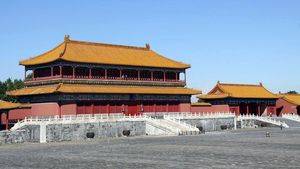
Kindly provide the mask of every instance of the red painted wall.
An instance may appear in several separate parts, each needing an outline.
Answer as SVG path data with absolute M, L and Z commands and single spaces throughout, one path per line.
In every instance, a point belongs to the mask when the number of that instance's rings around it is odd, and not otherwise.
M 179 112 L 179 105 L 175 103 L 171 103 L 170 105 L 169 103 L 168 112 Z
M 106 104 L 102 104 L 98 105 L 94 105 L 94 113 L 97 114 L 104 114 L 108 113 L 108 108 Z
M 58 104 L 56 103 L 37 103 L 35 104 L 31 104 L 31 111 L 30 115 L 33 116 L 52 116 L 59 115 L 60 113 L 60 109 Z
M 59 106 L 57 103 L 51 102 L 53 103 L 39 103 L 31 104 L 31 108 L 27 108 L 12 110 L 9 113 L 9 120 L 15 121 L 24 119 L 25 117 L 36 116 L 44 116 L 67 115 L 85 114 L 114 113 L 123 113 L 132 115 L 141 113 L 146 112 L 144 113 L 151 112 L 191 112 L 191 103 L 179 103 L 173 102 L 169 103 L 165 102 L 159 102 L 157 103 L 153 102 L 145 103 L 141 107 L 141 103 L 131 104 L 125 105 L 127 104 L 114 104 L 107 106 L 107 103 L 99 104 L 91 105 L 93 104 L 84 104 L 80 105 L 74 104 L 67 104 Z M 202 108 L 204 107 L 193 108 L 194 112 L 205 111 L 205 112 L 218 111 L 224 111 L 224 109 L 222 106 L 213 106 L 213 108 Z M 6 116 L 5 114 L 2 114 L 1 119 L 2 124 L 5 124 Z
M 238 106 L 230 106 L 229 109 L 229 111 L 233 113 L 237 116 L 241 115 L 240 114 L 240 107 Z
M 276 116 L 276 106 L 268 106 L 267 109 L 267 115 L 270 116 Z
M 288 114 L 292 113 L 296 114 L 297 112 L 297 106 L 293 104 L 288 102 L 285 100 L 281 98 L 277 100 L 276 105 L 276 110 L 277 114 L 281 115 L 284 114 Z
M 75 104 L 65 104 L 67 105 L 62 105 L 61 108 L 61 115 L 76 115 L 77 107 L 77 105 Z
M 103 114 L 110 113 L 121 113 L 128 110 L 129 105 L 115 104 L 110 105 L 104 104 L 99 105 L 97 104 L 79 104 L 81 105 L 76 105 L 71 107 L 72 111 L 74 108 L 76 113 L 77 111 L 77 114 L 98 114 L 105 113 Z M 137 110 L 136 104 L 134 107 Z M 132 105 L 131 108 L 133 107 Z
M 189 103 L 180 103 L 179 106 L 179 112 L 191 112 L 191 104 Z
M 155 112 L 155 106 L 153 104 L 149 103 L 144 103 L 143 106 L 143 112 L 146 112 L 144 113 L 149 112 Z
M 181 111 L 190 112 L 190 103 L 186 103 L 182 104 L 176 103 L 170 102 L 172 103 L 162 102 L 154 103 L 156 102 L 151 102 L 139 103 L 141 102 L 133 103 L 127 103 L 125 102 L 124 104 L 120 103 L 116 104 L 117 103 L 110 103 L 108 107 L 107 104 L 103 104 L 99 105 L 100 104 L 93 104 L 85 103 L 77 105 L 74 105 L 77 107 L 75 108 L 72 105 L 71 109 L 77 109 L 76 110 L 77 114 L 87 114 L 112 113 L 123 113 L 127 115 L 134 115 L 142 113 L 153 112 L 179 112 Z
M 59 107 L 57 103 L 39 103 L 35 104 L 31 104 L 31 108 L 24 108 L 12 110 L 9 111 L 9 121 L 13 121 L 16 122 L 17 120 L 21 120 L 25 118 L 25 117 L 36 116 L 50 116 L 59 115 Z M 1 123 L 4 124 L 5 124 L 6 120 L 6 116 L 7 115 L 3 114 L 1 116 Z
M 10 110 L 9 113 L 9 121 L 11 121 L 18 122 L 16 121 L 21 120 L 28 116 L 30 116 L 31 112 L 31 109 L 29 108 L 23 108 L 21 109 Z M 6 124 L 6 114 L 2 113 L 1 116 L 1 124 Z
M 192 104 L 191 108 L 191 112 L 200 113 L 220 112 L 229 112 L 229 106 L 227 105 L 220 105 L 204 106 L 193 106 Z
M 9 120 L 19 120 L 23 119 L 28 116 L 30 116 L 31 112 L 31 109 L 29 108 L 22 108 L 24 109 L 20 109 L 10 110 L 9 113 Z

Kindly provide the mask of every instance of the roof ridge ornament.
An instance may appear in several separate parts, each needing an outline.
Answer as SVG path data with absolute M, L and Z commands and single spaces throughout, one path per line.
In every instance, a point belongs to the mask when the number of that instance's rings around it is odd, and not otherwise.
M 66 42 L 70 41 L 70 35 L 65 35 L 64 38 L 65 43 Z
M 59 92 L 57 91 L 62 87 L 63 83 L 59 83 L 56 87 L 55 90 L 55 92 Z
M 146 43 L 145 45 L 148 50 L 150 50 L 150 44 Z

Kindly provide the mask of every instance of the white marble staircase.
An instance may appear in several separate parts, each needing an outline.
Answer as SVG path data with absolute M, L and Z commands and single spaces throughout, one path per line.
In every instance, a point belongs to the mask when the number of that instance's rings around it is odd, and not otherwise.
M 254 120 L 266 123 L 277 126 L 281 127 L 282 126 L 284 128 L 289 128 L 289 126 L 283 121 L 273 119 L 270 117 L 263 116 L 247 115 L 242 115 L 237 117 L 237 121 L 240 121 L 241 122 L 241 126 L 243 129 L 244 125 L 243 125 L 248 119 L 248 121 L 250 120 Z

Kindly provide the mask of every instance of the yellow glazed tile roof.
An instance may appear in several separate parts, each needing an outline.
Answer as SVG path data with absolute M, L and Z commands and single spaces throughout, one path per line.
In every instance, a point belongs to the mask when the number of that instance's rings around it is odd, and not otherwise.
M 254 98 L 271 99 L 275 99 L 279 97 L 269 91 L 261 84 L 257 85 L 243 84 L 229 84 L 221 83 L 217 82 L 219 83 L 206 95 L 202 95 L 198 96 L 199 98 L 204 99 L 210 99 L 225 98 L 229 97 L 234 98 Z
M 289 102 L 298 106 L 299 104 L 300 106 L 300 94 L 281 94 L 280 97 Z
M 26 87 L 21 89 L 10 91 L 7 92 L 8 95 L 15 96 L 32 95 L 43 94 L 47 94 L 56 92 L 56 91 L 59 86 L 58 84 L 54 85 L 49 85 L 34 87 Z
M 0 101 L 0 110 L 7 109 L 7 110 L 12 109 L 18 108 L 22 106 L 21 105 L 20 103 L 14 103 L 1 100 Z
M 13 96 L 37 95 L 41 94 L 60 93 L 96 93 L 100 94 L 104 93 L 111 94 L 166 94 L 179 95 L 183 94 L 188 95 L 200 94 L 201 92 L 197 90 L 181 87 L 159 87 L 137 86 L 128 86 L 106 85 L 91 85 L 71 84 L 59 84 L 55 85 L 43 86 L 29 87 L 25 88 L 8 92 L 7 94 Z
M 146 67 L 174 68 L 183 69 L 189 68 L 191 65 L 186 64 L 166 58 L 153 51 L 148 47 L 138 47 L 108 44 L 79 41 L 71 40 L 65 37 L 65 41 L 53 49 L 41 55 L 21 61 L 20 60 L 20 64 L 25 66 L 43 64 L 49 63 L 54 61 L 61 60 L 82 63 L 106 64 L 111 65 L 137 66 Z

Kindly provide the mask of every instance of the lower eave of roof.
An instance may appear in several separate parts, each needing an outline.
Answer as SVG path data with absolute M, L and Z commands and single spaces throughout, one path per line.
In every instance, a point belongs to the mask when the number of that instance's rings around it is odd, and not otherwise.
M 34 95 L 51 94 L 56 93 L 79 94 L 155 94 L 182 95 L 192 95 L 199 94 L 202 92 L 198 90 L 181 87 L 159 87 L 137 86 L 127 86 L 105 85 L 82 85 L 74 84 L 76 85 L 68 84 L 57 84 L 55 85 L 39 86 L 33 87 L 29 87 L 17 90 L 7 92 L 8 95 L 17 97 L 20 96 Z

